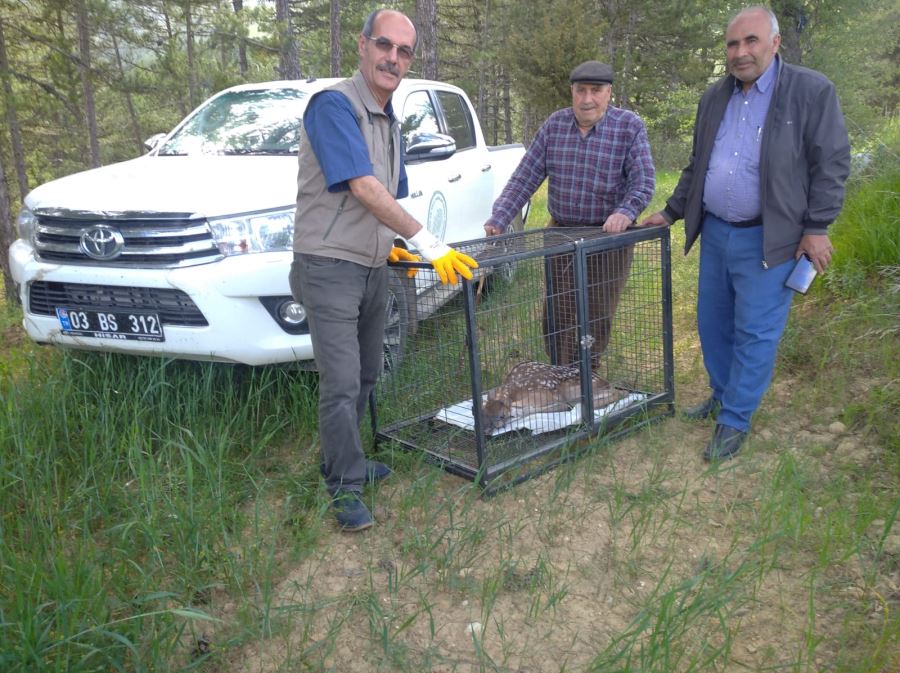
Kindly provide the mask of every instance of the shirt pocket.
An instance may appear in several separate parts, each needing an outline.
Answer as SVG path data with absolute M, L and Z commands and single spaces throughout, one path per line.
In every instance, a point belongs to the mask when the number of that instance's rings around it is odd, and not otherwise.
M 611 148 L 606 154 L 598 154 L 592 164 L 591 168 L 584 177 L 592 192 L 599 198 L 616 193 L 625 182 L 625 178 L 623 174 L 623 158 L 615 148 Z

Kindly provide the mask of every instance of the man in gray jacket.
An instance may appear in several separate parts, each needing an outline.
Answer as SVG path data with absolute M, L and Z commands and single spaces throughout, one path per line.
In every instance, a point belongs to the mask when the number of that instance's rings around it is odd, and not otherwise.
M 456 272 L 471 280 L 475 261 L 440 242 L 396 202 L 409 194 L 397 122 L 390 99 L 410 67 L 417 41 L 416 29 L 408 17 L 398 11 L 383 9 L 370 13 L 358 38 L 359 68 L 352 77 L 313 96 L 304 114 L 299 153 L 298 193 L 290 283 L 293 297 L 307 309 L 314 355 L 319 374 L 319 430 L 323 473 L 339 526 L 346 531 L 360 531 L 373 525 L 372 514 L 360 497 L 365 484 L 390 475 L 388 466 L 365 459 L 358 427 L 368 399 L 382 369 L 384 324 L 388 282 L 387 260 L 419 258 L 392 244 L 398 235 L 407 239 L 434 267 L 443 282 L 456 282 Z
M 777 55 L 780 36 L 776 17 L 765 7 L 754 6 L 741 11 L 730 21 L 725 35 L 729 74 L 711 86 L 702 97 L 698 107 L 691 158 L 664 210 L 647 217 L 641 225 L 662 225 L 685 219 L 685 254 L 700 235 L 701 245 L 697 312 L 699 334 L 711 390 L 710 398 L 683 413 L 695 421 L 715 416 L 718 423 L 703 455 L 707 461 L 735 456 L 746 438 L 752 416 L 771 380 L 779 341 L 785 327 L 793 292 L 784 285 L 797 259 L 806 254 L 819 273 L 828 266 L 833 250 L 826 230 L 841 210 L 850 162 L 849 141 L 834 85 L 816 71 L 784 63 Z

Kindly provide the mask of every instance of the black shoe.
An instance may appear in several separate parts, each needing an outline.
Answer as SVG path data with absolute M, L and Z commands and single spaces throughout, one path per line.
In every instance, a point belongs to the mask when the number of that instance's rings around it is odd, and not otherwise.
M 364 530 L 371 527 L 375 522 L 368 508 L 362 501 L 358 492 L 339 490 L 332 495 L 332 508 L 341 530 L 348 532 L 355 532 Z
M 748 433 L 726 425 L 721 424 L 717 424 L 713 434 L 712 438 L 706 447 L 703 454 L 704 459 L 708 462 L 716 460 L 722 460 L 729 459 L 737 454 L 746 438 Z
M 366 464 L 367 480 L 370 485 L 390 477 L 393 472 L 389 466 L 381 462 L 367 459 Z
M 385 464 L 378 461 L 366 459 L 366 478 L 367 484 L 372 485 L 385 479 L 393 474 L 392 469 Z M 324 464 L 320 464 L 320 474 L 325 477 L 326 473 Z
M 704 401 L 697 405 L 683 409 L 681 413 L 682 417 L 688 420 L 703 420 L 716 417 L 721 407 L 721 402 L 711 395 Z

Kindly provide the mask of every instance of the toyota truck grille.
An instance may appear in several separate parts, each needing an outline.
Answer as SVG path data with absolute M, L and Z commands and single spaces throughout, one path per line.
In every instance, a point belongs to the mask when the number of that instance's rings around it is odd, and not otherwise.
M 223 257 L 213 239 L 209 225 L 205 219 L 178 214 L 152 216 L 104 218 L 95 214 L 79 213 L 72 215 L 38 214 L 38 223 L 34 240 L 37 255 L 40 260 L 53 263 L 80 264 L 153 268 L 176 268 L 218 261 Z
M 55 316 L 57 307 L 111 310 L 124 310 L 156 313 L 163 324 L 177 326 L 198 327 L 207 326 L 208 322 L 197 306 L 185 292 L 172 289 L 131 287 L 39 281 L 30 284 L 29 295 L 29 310 L 32 314 Z

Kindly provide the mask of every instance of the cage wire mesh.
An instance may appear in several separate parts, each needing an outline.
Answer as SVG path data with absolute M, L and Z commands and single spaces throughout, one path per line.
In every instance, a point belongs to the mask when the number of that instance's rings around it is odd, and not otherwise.
M 588 449 L 587 436 L 618 437 L 673 413 L 674 392 L 669 232 L 667 227 L 631 230 L 607 235 L 599 227 L 534 230 L 453 245 L 479 261 L 475 278 L 453 287 L 440 286 L 430 269 L 421 268 L 415 280 L 392 292 L 387 333 L 396 335 L 386 347 L 386 373 L 378 388 L 375 442 L 394 441 L 407 450 L 421 452 L 451 472 L 479 482 L 489 492 L 533 476 Z

